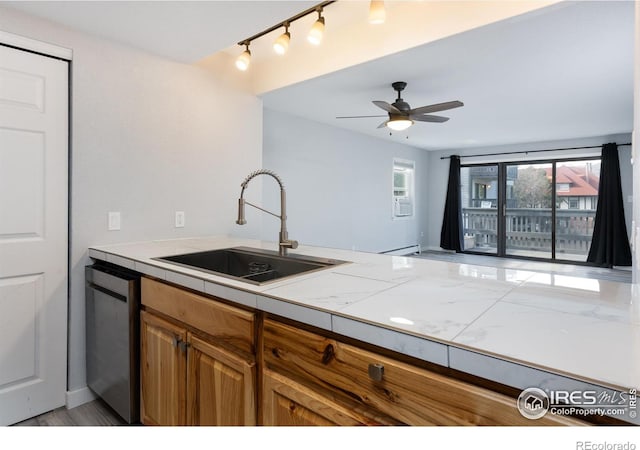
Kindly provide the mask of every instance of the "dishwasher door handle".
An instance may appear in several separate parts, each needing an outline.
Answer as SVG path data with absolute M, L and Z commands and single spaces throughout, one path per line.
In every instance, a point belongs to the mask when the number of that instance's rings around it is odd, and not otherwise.
M 118 293 L 109 290 L 101 286 L 91 283 L 90 282 L 87 286 L 88 288 L 106 295 L 113 299 L 119 300 L 120 301 L 124 303 L 127 303 L 128 301 L 127 297 Z

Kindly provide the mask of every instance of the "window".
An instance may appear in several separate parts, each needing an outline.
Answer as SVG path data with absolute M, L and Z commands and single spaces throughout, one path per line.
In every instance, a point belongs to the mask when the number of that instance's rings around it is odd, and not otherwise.
M 415 163 L 412 161 L 394 159 L 393 164 L 393 184 L 392 188 L 393 200 L 393 218 L 410 217 L 414 215 L 414 185 Z
M 570 197 L 569 200 L 569 209 L 579 209 L 579 199 L 574 197 Z

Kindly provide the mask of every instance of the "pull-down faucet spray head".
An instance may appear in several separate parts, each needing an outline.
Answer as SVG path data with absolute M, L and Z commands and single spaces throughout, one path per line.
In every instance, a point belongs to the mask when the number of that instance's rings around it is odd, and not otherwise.
M 245 200 L 241 197 L 238 201 L 238 218 L 236 222 L 236 224 L 241 225 L 243 225 L 247 223 L 246 219 L 245 218 Z

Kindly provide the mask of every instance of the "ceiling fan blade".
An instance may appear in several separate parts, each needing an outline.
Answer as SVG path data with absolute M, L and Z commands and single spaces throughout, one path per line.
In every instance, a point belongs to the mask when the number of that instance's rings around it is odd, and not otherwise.
M 384 128 L 386 125 L 388 121 L 386 121 L 382 122 L 377 128 L 379 129 L 380 128 Z
M 390 113 L 397 114 L 402 114 L 402 112 L 392 105 L 387 102 L 383 101 L 373 101 L 374 104 L 384 110 Z
M 361 116 L 337 116 L 336 119 L 340 119 L 357 118 L 370 118 L 387 117 L 387 115 L 365 115 Z
M 432 115 L 410 115 L 409 118 L 415 121 L 440 123 L 445 122 L 449 120 L 449 118 L 447 117 Z
M 413 109 L 408 113 L 413 114 L 423 114 L 441 111 L 447 110 L 463 106 L 465 105 L 459 101 L 451 101 L 447 102 L 420 107 Z

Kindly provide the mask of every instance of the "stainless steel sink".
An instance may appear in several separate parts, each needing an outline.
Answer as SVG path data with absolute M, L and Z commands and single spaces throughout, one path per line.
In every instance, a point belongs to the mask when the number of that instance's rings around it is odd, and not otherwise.
M 279 256 L 277 252 L 261 249 L 246 247 L 229 248 L 153 258 L 153 259 L 241 281 L 257 285 L 273 282 L 298 275 L 326 269 L 339 264 L 347 263 L 347 261 L 291 254 L 286 256 Z

